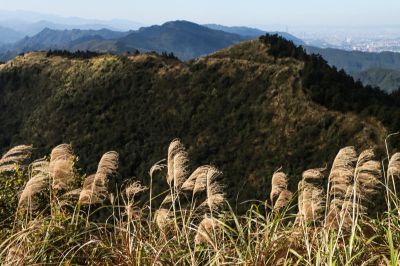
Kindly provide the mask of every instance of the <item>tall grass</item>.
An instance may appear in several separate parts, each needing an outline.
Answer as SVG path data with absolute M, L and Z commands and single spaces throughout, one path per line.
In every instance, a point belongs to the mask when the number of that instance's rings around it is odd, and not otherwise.
M 121 185 L 114 181 L 118 175 L 118 153 L 109 151 L 101 158 L 96 174 L 83 178 L 77 175 L 73 162 L 75 157 L 70 146 L 63 145 L 53 150 L 50 160 L 43 159 L 33 162 L 27 170 L 28 181 L 21 195 L 12 228 L 0 235 L 0 260 L 3 265 L 30 265 L 34 264 L 53 265 L 400 265 L 400 199 L 397 194 L 400 169 L 398 154 L 390 155 L 379 163 L 371 150 L 364 151 L 358 156 L 354 148 L 348 147 L 339 151 L 329 174 L 326 168 L 304 170 L 298 191 L 288 191 L 289 177 L 282 172 L 276 172 L 272 178 L 272 190 L 266 203 L 255 202 L 245 214 L 237 215 L 226 199 L 222 173 L 216 167 L 209 165 L 199 166 L 193 172 L 189 167 L 190 157 L 180 140 L 174 140 L 168 149 L 166 163 L 159 161 L 149 171 L 149 179 L 164 178 L 170 189 L 159 195 L 154 195 L 152 184 L 145 188 L 137 179 L 129 179 Z M 379 197 L 386 206 L 377 206 Z M 165 198 L 160 205 L 156 203 L 161 196 Z

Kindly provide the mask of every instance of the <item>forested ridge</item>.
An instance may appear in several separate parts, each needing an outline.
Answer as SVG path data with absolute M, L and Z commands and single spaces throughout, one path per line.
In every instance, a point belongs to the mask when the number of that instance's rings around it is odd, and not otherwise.
M 37 155 L 44 155 L 53 147 L 61 143 L 71 143 L 79 158 L 79 165 L 83 170 L 93 171 L 99 155 L 109 150 L 117 150 L 120 155 L 122 178 L 136 176 L 146 184 L 148 180 L 148 170 L 150 166 L 166 156 L 164 148 L 173 138 L 180 138 L 187 146 L 193 164 L 215 164 L 222 170 L 230 200 L 234 203 L 252 199 L 265 200 L 269 190 L 271 176 L 280 166 L 289 174 L 291 187 L 296 186 L 302 171 L 308 167 L 321 167 L 331 162 L 340 148 L 351 144 L 360 149 L 372 147 L 382 152 L 385 137 L 390 133 L 399 130 L 400 105 L 399 92 L 394 92 L 390 95 L 355 81 L 345 73 L 329 66 L 321 57 L 306 54 L 303 49 L 277 36 L 266 35 L 258 40 L 242 43 L 196 60 L 183 62 L 168 54 L 140 53 L 119 56 L 106 54 L 80 54 L 56 52 L 28 53 L 0 66 L 0 146 L 3 151 L 17 144 L 33 144 Z M 160 191 L 166 188 L 164 182 L 155 180 L 155 185 Z

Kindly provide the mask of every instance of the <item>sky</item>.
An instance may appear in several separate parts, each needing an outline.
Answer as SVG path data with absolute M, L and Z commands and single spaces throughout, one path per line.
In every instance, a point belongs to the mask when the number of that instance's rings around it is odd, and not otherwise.
M 215 23 L 229 25 L 238 25 L 257 26 L 278 24 L 292 27 L 314 25 L 351 26 L 382 25 L 400 25 L 400 0 L 262 0 L 247 0 L 243 1 L 233 0 L 148 0 L 141 1 L 131 0 L 0 0 L 0 10 L 24 10 L 66 16 L 74 16 L 86 18 L 105 20 L 116 19 L 126 19 L 142 23 L 146 25 L 162 23 L 166 21 L 181 19 L 188 20 L 199 23 Z

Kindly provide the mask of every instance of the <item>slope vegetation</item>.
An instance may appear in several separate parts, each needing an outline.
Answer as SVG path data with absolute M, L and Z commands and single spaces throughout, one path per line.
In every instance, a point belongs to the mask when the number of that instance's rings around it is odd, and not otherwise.
M 100 55 L 86 57 L 60 56 L 43 53 L 30 53 L 0 66 L 0 146 L 3 150 L 17 144 L 30 143 L 36 148 L 35 153 L 43 155 L 52 147 L 62 143 L 71 143 L 77 153 L 81 167 L 85 170 L 94 171 L 96 166 L 91 163 L 99 160 L 98 155 L 112 149 L 119 152 L 122 167 L 120 172 L 125 175 L 133 173 L 148 185 L 148 170 L 152 164 L 165 157 L 163 147 L 176 137 L 189 144 L 188 150 L 195 165 L 217 164 L 223 172 L 230 199 L 240 201 L 251 199 L 265 200 L 272 173 L 282 166 L 290 177 L 290 185 L 295 187 L 303 168 L 309 167 L 322 167 L 321 163 L 332 161 L 339 148 L 350 145 L 360 148 L 380 148 L 387 133 L 398 129 L 398 103 L 393 96 L 365 87 L 354 81 L 344 73 L 331 68 L 319 57 L 306 55 L 303 50 L 276 36 L 268 36 L 259 40 L 247 42 L 220 51 L 203 58 L 185 63 L 170 57 L 151 53 L 126 56 Z M 163 187 L 163 182 L 155 180 L 155 186 Z

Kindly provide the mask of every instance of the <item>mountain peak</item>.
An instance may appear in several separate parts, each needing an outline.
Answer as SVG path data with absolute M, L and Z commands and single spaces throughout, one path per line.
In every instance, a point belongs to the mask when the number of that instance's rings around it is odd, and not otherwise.
M 196 26 L 201 27 L 201 25 L 195 23 L 190 21 L 184 20 L 174 20 L 176 21 L 171 21 L 165 22 L 165 23 L 161 25 L 164 26 Z
M 39 34 L 45 34 L 57 32 L 57 30 L 52 29 L 48 27 L 45 27 L 43 30 L 38 33 Z

